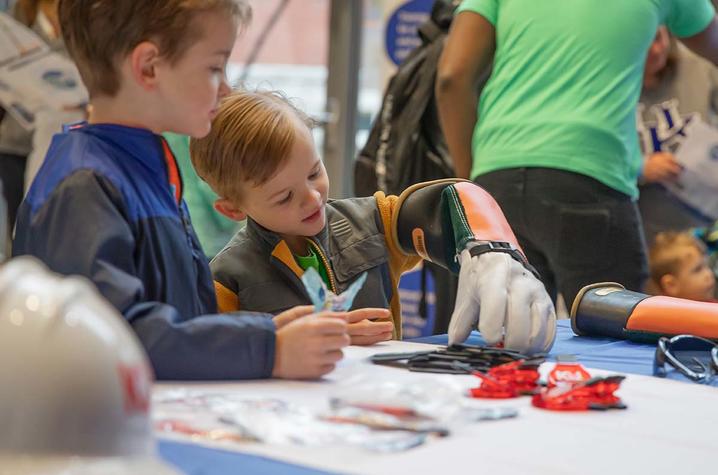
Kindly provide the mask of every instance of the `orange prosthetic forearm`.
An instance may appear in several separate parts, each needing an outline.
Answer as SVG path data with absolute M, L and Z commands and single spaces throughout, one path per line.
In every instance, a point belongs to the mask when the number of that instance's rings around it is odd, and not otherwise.
M 398 248 L 406 254 L 419 256 L 457 272 L 459 268 L 455 257 L 470 244 L 486 247 L 479 252 L 507 252 L 527 266 L 526 258 L 520 248 L 516 238 L 499 206 L 490 194 L 472 182 L 455 179 L 446 179 L 412 185 L 399 196 L 398 211 L 394 216 L 391 232 Z
M 585 287 L 580 291 L 573 304 L 571 312 L 572 328 L 577 335 L 605 336 L 636 341 L 654 341 L 661 336 L 671 336 L 679 334 L 690 334 L 711 339 L 718 340 L 718 303 L 702 302 L 663 296 L 652 296 L 627 290 L 617 283 L 600 283 Z

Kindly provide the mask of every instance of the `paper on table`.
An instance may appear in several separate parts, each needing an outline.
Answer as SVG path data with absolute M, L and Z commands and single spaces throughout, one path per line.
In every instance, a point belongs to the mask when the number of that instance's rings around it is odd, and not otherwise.
M 684 169 L 678 180 L 674 183 L 669 183 L 665 185 L 674 195 L 684 202 L 712 219 L 718 219 L 718 131 L 696 117 L 688 127 L 686 131 L 686 137 L 677 151 L 675 157 Z

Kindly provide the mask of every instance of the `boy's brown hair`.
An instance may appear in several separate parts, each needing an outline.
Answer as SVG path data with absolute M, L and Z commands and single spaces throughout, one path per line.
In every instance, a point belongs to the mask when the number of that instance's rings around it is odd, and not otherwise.
M 677 232 L 675 231 L 665 231 L 657 234 L 649 252 L 650 281 L 647 285 L 647 292 L 654 294 L 658 294 L 662 293 L 661 279 L 667 275 L 675 275 L 680 271 L 684 258 L 684 254 L 683 250 L 688 247 L 694 247 L 699 253 L 704 254 L 707 252 L 706 246 L 690 232 L 686 231 Z
M 213 121 L 210 133 L 201 139 L 191 139 L 190 144 L 191 159 L 197 173 L 222 198 L 240 200 L 242 195 L 241 185 L 246 182 L 259 186 L 269 180 L 286 161 L 294 144 L 298 126 L 314 127 L 313 119 L 297 108 L 283 95 L 276 91 L 256 91 L 236 90 L 223 99 Z
M 103 0 L 60 0 L 58 8 L 59 21 L 65 45 L 74 61 L 91 96 L 99 94 L 113 96 L 119 89 L 118 63 L 144 40 L 156 42 L 161 55 L 173 63 L 179 60 L 189 46 L 204 34 L 194 21 L 200 13 L 217 12 L 235 19 L 242 27 L 251 20 L 251 10 L 246 0 L 153 0 L 131 1 Z

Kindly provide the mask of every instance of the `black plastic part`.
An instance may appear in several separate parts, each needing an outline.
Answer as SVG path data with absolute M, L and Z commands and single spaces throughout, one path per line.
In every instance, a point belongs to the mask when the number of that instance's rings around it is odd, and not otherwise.
M 497 241 L 490 241 L 481 243 L 469 248 L 470 256 L 475 257 L 488 252 L 501 252 L 510 255 L 512 258 L 520 263 L 539 280 L 540 278 L 538 272 L 528 261 L 524 255 L 517 249 L 507 242 Z
M 580 301 L 575 302 L 571 317 L 573 330 L 577 335 L 594 336 L 606 336 L 619 339 L 626 339 L 625 329 L 628 321 L 635 308 L 640 302 L 649 297 L 648 295 L 623 289 L 597 286 L 579 294 Z

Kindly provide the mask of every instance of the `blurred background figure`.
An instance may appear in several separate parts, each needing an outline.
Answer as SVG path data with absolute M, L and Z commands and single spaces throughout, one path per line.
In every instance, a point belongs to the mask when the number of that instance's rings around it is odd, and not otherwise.
M 715 275 L 709 265 L 706 246 L 690 232 L 686 231 L 681 232 L 668 231 L 657 234 L 649 252 L 650 279 L 647 285 L 647 292 L 653 294 L 702 301 L 715 301 Z
M 18 208 L 24 194 L 24 190 L 28 188 L 37 171 L 41 166 L 53 135 L 61 130 L 63 124 L 74 122 L 84 119 L 85 115 L 84 107 L 59 111 L 46 109 L 39 112 L 35 117 L 33 130 L 26 129 L 9 113 L 0 113 L 0 177 L 3 187 L 3 192 L 7 202 L 8 214 L 8 231 L 12 232 Z M 61 37 L 57 13 L 58 0 L 17 0 L 11 10 L 12 15 L 19 21 L 30 28 L 49 45 L 52 51 L 67 56 Z
M 658 232 L 670 230 L 678 231 L 694 227 L 704 227 L 713 222 L 718 216 L 708 216 L 679 199 L 663 185 L 679 180 L 682 169 L 674 154 L 683 142 L 691 139 L 685 137 L 685 129 L 694 119 L 702 120 L 715 127 L 718 122 L 718 70 L 710 63 L 694 54 L 681 44 L 670 34 L 665 26 L 661 26 L 649 49 L 644 72 L 643 87 L 639 105 L 638 126 L 644 159 L 643 167 L 639 181 L 639 206 L 647 242 L 651 244 Z

